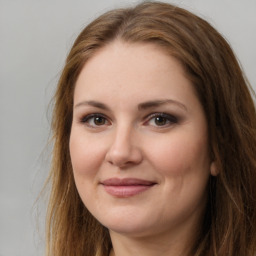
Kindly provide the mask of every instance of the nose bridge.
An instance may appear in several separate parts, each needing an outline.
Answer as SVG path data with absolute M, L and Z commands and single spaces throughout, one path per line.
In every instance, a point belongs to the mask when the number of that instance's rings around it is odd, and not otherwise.
M 142 156 L 139 148 L 136 142 L 136 130 L 132 125 L 125 122 L 118 124 L 113 131 L 112 137 L 111 144 L 107 153 L 106 157 L 108 162 L 115 165 L 120 167 L 125 166 L 129 164 L 136 164 L 140 162 L 142 158 Z
M 113 136 L 113 142 L 112 146 L 120 149 L 121 150 L 130 150 L 128 149 L 132 146 L 132 142 L 134 135 L 135 135 L 133 130 L 135 130 L 129 124 L 123 123 L 124 124 L 117 125 Z

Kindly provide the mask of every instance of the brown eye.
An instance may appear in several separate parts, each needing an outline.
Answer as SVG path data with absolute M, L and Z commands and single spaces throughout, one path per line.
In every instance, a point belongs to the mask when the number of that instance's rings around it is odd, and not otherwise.
M 167 121 L 168 120 L 164 117 L 160 116 L 157 117 L 156 116 L 154 121 L 157 126 L 161 126 L 166 125 Z
M 104 125 L 106 123 L 106 119 L 104 117 L 98 116 L 96 117 L 94 117 L 93 121 L 95 125 L 100 126 L 100 125 Z
M 175 124 L 179 122 L 178 121 L 177 117 L 174 116 L 169 114 L 163 113 L 154 113 L 150 115 L 149 115 L 147 119 L 146 125 L 152 126 L 155 127 L 167 127 Z
M 110 124 L 106 117 L 102 116 L 104 115 L 98 114 L 92 114 L 88 115 L 82 118 L 81 121 L 83 123 L 89 127 L 95 128 L 101 126 L 108 125 Z

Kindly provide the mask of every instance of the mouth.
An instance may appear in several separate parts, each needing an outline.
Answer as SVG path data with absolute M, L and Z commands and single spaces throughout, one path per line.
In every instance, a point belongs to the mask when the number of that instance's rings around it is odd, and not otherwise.
M 158 183 L 146 180 L 145 180 L 133 178 L 128 178 L 122 179 L 116 178 L 113 178 L 105 180 L 104 181 L 100 183 L 104 188 L 107 193 L 115 197 L 124 198 L 131 197 L 146 191 L 153 187 L 153 186 L 157 184 Z

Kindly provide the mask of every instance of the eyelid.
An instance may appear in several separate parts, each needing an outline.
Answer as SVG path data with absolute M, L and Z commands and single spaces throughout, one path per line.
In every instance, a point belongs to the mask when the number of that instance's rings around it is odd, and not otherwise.
M 92 114 L 87 114 L 83 116 L 79 119 L 79 122 L 88 126 L 89 127 L 94 128 L 103 126 L 111 124 L 111 123 L 108 117 L 107 118 L 104 114 L 100 113 L 90 113 Z M 97 118 L 95 117 L 100 117 L 105 119 L 108 124 L 100 125 L 96 126 L 98 125 L 92 126 L 94 125 L 90 125 L 88 121 L 92 118 Z
M 164 128 L 171 125 L 178 123 L 179 120 L 178 117 L 172 114 L 168 114 L 163 112 L 154 112 L 156 113 L 152 113 L 148 115 L 145 119 L 146 119 L 146 122 L 143 123 L 145 124 L 149 123 L 150 120 L 157 117 L 161 117 L 166 118 L 169 123 L 165 125 L 161 126 L 154 125 L 157 127 L 162 128 L 160 127 Z
M 104 115 L 100 113 L 90 113 L 92 114 L 88 114 L 84 115 L 80 118 L 81 122 L 86 122 L 89 118 L 96 117 L 102 117 L 106 118 L 105 115 Z

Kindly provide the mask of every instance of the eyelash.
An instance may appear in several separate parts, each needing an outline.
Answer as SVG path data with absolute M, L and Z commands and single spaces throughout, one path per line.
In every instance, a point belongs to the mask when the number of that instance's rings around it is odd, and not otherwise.
M 156 118 L 163 118 L 165 123 L 162 125 L 157 125 L 155 124 L 156 127 L 163 127 L 161 128 L 169 127 L 171 125 L 178 123 L 178 118 L 173 115 L 171 115 L 166 113 L 162 113 L 156 112 L 158 113 L 153 113 L 148 116 L 147 115 L 146 121 L 147 119 L 146 124 L 148 124 L 151 120 L 155 119 L 154 122 L 156 122 Z
M 146 125 L 150 125 L 150 121 L 154 120 L 154 124 L 155 123 L 153 126 L 161 128 L 169 127 L 171 125 L 178 123 L 178 118 L 173 115 L 171 115 L 166 113 L 156 112 L 158 113 L 153 113 L 149 115 L 145 118 L 147 120 L 142 124 Z M 81 118 L 80 122 L 92 128 L 96 128 L 102 126 L 107 124 L 105 123 L 109 123 L 107 125 L 111 124 L 111 123 L 105 115 L 98 113 L 92 113 L 94 114 L 89 114 Z M 156 122 L 156 118 L 160 118 L 158 117 L 163 118 L 164 125 L 157 125 Z M 104 122 L 104 123 L 99 125 L 95 124 L 95 123 L 96 118 L 102 118 Z M 89 123 L 92 120 L 94 123 L 93 125 Z
M 90 120 L 94 120 L 95 122 L 95 118 L 101 118 L 105 121 L 103 122 L 108 122 L 110 123 L 105 115 L 98 113 L 92 113 L 94 114 L 90 114 L 85 116 L 81 118 L 80 122 L 84 124 L 86 124 L 90 127 L 93 127 L 91 128 L 102 126 L 100 125 L 90 125 L 89 122 Z M 105 124 L 106 123 L 102 124 L 105 125 Z

